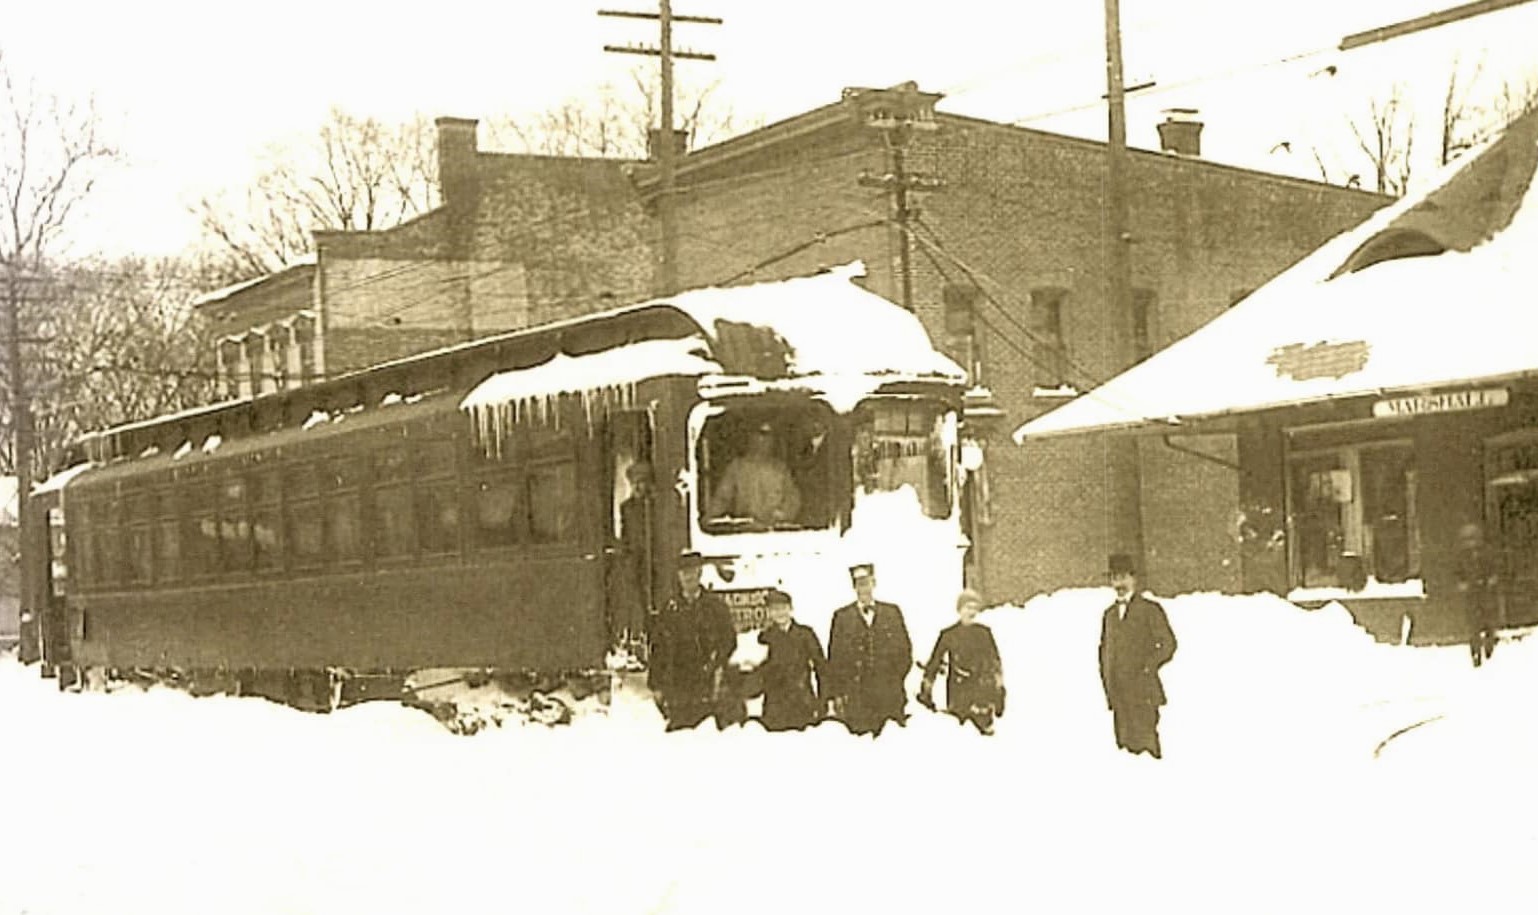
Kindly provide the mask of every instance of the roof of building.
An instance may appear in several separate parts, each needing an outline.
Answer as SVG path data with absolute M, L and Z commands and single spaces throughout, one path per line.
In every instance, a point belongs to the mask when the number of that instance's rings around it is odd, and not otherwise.
M 1519 118 L 1504 133 L 1447 168 L 1430 190 L 1407 197 L 1332 240 L 1202 328 L 1081 397 L 1018 428 L 1015 439 L 1153 425 L 1171 429 L 1192 420 L 1330 400 L 1538 375 L 1538 347 L 1532 343 L 1538 274 L 1538 193 L 1533 180 L 1538 163 L 1538 110 Z
M 312 253 L 301 256 L 278 271 L 266 274 L 205 293 L 193 299 L 192 304 L 194 308 L 202 308 L 223 302 L 237 295 L 267 284 L 313 271 L 317 262 L 316 255 Z

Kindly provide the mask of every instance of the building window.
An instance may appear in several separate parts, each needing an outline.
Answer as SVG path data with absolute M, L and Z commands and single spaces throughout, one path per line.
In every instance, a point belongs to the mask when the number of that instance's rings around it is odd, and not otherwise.
M 1037 384 L 1046 387 L 1056 387 L 1069 383 L 1067 349 L 1064 335 L 1063 314 L 1067 298 L 1067 290 L 1059 287 L 1042 287 L 1031 290 L 1027 324 L 1036 360 Z
M 1151 329 L 1156 307 L 1156 298 L 1152 289 L 1132 289 L 1131 300 L 1132 344 L 1135 361 L 1142 361 L 1153 353 L 1153 337 Z
M 1378 442 L 1289 454 L 1288 494 L 1292 544 L 1292 575 L 1294 584 L 1303 587 L 1339 587 L 1360 591 L 1370 580 L 1382 583 L 1402 582 L 1420 576 L 1420 553 L 1416 530 L 1414 447 L 1408 441 Z

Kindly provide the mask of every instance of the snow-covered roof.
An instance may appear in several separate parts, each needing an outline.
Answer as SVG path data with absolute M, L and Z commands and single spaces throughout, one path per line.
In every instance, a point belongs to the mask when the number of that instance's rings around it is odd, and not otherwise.
M 669 304 L 690 316 L 708 335 L 715 355 L 724 361 L 723 347 L 730 345 L 731 327 L 739 325 L 768 328 L 784 341 L 788 349 L 786 371 L 792 377 L 849 374 L 885 374 L 940 378 L 964 384 L 965 372 L 954 361 L 937 351 L 917 316 L 852 282 L 866 272 L 863 263 L 853 262 L 813 276 L 741 286 L 693 290 L 656 302 Z
M 33 496 L 57 490 L 61 490 L 77 477 L 94 466 L 89 462 L 81 462 L 59 471 L 32 488 Z
M 550 360 L 531 367 L 495 373 L 473 388 L 460 403 L 460 409 L 470 411 L 500 408 L 563 394 L 583 393 L 632 386 L 643 379 L 664 376 L 697 376 L 720 371 L 720 366 L 704 355 L 707 348 L 704 339 L 696 337 L 644 340 L 577 357 L 558 352 Z
M 291 273 L 302 268 L 313 268 L 317 263 L 317 257 L 313 252 L 299 257 L 279 270 L 202 294 L 192 300 L 193 307 L 202 307 L 226 300 L 239 293 Z
M 1016 439 L 1156 424 L 1177 425 L 1184 420 L 1389 392 L 1405 392 L 1538 374 L 1538 188 L 1533 180 L 1538 160 L 1538 111 L 1517 120 L 1500 137 L 1448 167 L 1431 190 L 1405 198 L 1331 241 L 1200 329 L 1074 401 L 1024 424 L 1014 433 Z

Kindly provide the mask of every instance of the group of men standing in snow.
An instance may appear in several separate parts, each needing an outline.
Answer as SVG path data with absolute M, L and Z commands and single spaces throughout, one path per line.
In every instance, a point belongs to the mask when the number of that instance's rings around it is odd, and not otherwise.
M 794 620 L 790 596 L 777 590 L 767 597 L 768 625 L 757 635 L 765 656 L 756 669 L 762 684 L 763 705 L 760 721 L 769 730 L 803 729 L 825 719 L 839 720 L 854 733 L 879 735 L 888 723 L 906 724 L 906 678 L 914 663 L 912 645 L 901 608 L 875 598 L 875 566 L 860 563 L 849 570 L 856 599 L 833 613 L 826 656 L 813 629 Z M 725 603 L 701 584 L 702 557 L 688 551 L 679 559 L 676 593 L 654 619 L 649 684 L 671 730 L 695 727 L 713 715 L 721 727 L 747 719 L 740 674 L 727 664 L 736 646 L 735 628 Z M 1101 676 L 1119 747 L 1159 758 L 1158 719 L 1165 698 L 1158 670 L 1174 655 L 1176 641 L 1161 605 L 1136 592 L 1136 573 L 1128 556 L 1111 556 L 1108 571 L 1117 599 L 1103 614 L 1100 653 Z M 967 589 L 957 598 L 957 622 L 941 631 L 923 669 L 917 700 L 934 711 L 933 685 L 943 670 L 946 676 L 946 713 L 991 735 L 996 718 L 1004 713 L 1006 695 L 1001 658 L 990 628 L 976 620 L 984 605 L 979 594 Z

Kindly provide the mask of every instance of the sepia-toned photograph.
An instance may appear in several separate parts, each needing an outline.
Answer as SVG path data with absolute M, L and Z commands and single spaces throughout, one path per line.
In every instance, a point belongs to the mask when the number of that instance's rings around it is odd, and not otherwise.
M 669 0 L 395 6 L 336 0 L 250 4 L 23 2 L 0 14 L 0 791 L 0 915 L 296 915 L 862 913 L 1532 913 L 1538 853 L 1538 323 L 1538 1 L 1310 0 L 1272 6 L 1189 0 L 1059 3 Z

